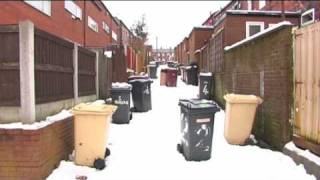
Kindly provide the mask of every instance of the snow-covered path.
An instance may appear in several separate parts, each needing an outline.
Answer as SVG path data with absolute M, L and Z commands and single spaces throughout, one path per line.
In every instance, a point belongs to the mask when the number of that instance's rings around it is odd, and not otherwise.
M 187 162 L 182 155 L 177 152 L 176 147 L 177 143 L 180 142 L 180 110 L 178 104 L 179 98 L 195 98 L 199 90 L 194 86 L 188 86 L 179 80 L 177 88 L 164 87 L 159 85 L 159 79 L 155 80 L 152 86 L 152 100 L 153 110 L 146 113 L 133 113 L 133 119 L 129 125 L 118 125 L 112 124 L 110 130 L 108 143 L 111 150 L 111 155 L 107 162 L 107 167 L 102 171 L 98 171 L 92 168 L 77 166 L 70 162 L 62 161 L 59 167 L 48 178 L 48 180 L 74 179 L 78 175 L 84 175 L 88 177 L 88 180 L 128 180 L 174 179 L 192 180 L 199 179 L 244 179 L 275 180 L 291 179 L 302 180 L 315 179 L 313 176 L 307 175 L 302 165 L 298 166 L 288 157 L 279 152 L 275 152 L 254 146 L 232 146 L 227 144 L 223 137 L 224 115 L 223 110 L 216 114 L 215 118 L 212 156 L 209 161 L 195 162 Z

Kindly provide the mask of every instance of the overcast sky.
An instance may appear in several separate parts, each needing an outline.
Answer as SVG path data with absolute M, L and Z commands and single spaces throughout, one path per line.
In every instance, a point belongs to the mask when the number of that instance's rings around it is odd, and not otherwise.
M 103 1 L 113 16 L 116 16 L 122 20 L 127 26 L 129 28 L 145 13 L 149 35 L 149 39 L 148 43 L 152 45 L 154 49 L 156 46 L 156 37 L 158 37 L 158 48 L 173 48 L 184 39 L 184 37 L 188 36 L 194 26 L 199 26 L 209 17 L 210 13 L 215 11 L 226 5 L 229 1 L 217 1 L 211 0 L 213 1 Z

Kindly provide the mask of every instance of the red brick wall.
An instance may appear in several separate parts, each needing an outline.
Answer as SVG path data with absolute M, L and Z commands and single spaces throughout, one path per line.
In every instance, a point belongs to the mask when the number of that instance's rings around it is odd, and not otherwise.
M 105 20 L 111 27 L 111 16 L 104 10 L 99 10 L 92 2 L 88 1 L 85 3 L 84 1 L 75 1 L 78 6 L 82 9 L 82 20 L 76 20 L 72 19 L 71 14 L 64 7 L 64 1 L 52 1 L 51 6 L 51 17 L 45 14 L 29 5 L 24 2 L 12 1 L 2 1 L 0 4 L 0 18 L 0 24 L 16 24 L 20 21 L 28 19 L 30 20 L 39 28 L 55 35 L 69 40 L 84 45 L 84 37 L 86 37 L 86 45 L 94 47 L 105 47 L 105 45 L 111 41 L 111 36 L 106 33 L 102 28 L 102 20 Z M 86 21 L 89 14 L 92 17 L 97 21 L 99 28 L 99 34 L 89 29 Z M 84 11 L 84 7 L 86 3 L 86 13 Z M 84 34 L 84 29 L 86 30 L 86 34 Z
M 102 9 L 99 9 L 94 3 L 90 1 L 86 3 L 86 19 L 88 15 L 89 16 L 94 19 L 97 23 L 99 28 L 98 32 L 93 31 L 91 28 L 89 28 L 87 23 L 86 23 L 85 27 L 86 33 L 86 46 L 91 47 L 105 47 L 107 43 L 108 44 L 111 43 L 111 33 L 112 32 L 108 33 L 102 28 L 102 21 L 106 22 L 109 26 L 111 29 L 111 19 L 110 15 L 107 15 L 108 13 Z M 88 18 L 87 20 L 86 22 L 88 22 Z
M 199 63 L 199 56 L 195 54 L 195 51 L 199 49 L 205 45 L 209 40 L 213 32 L 213 30 L 209 29 L 193 29 L 189 37 L 189 47 L 190 57 L 190 61 L 194 61 L 198 63 Z
M 71 154 L 74 148 L 74 123 L 73 118 L 69 118 L 54 123 L 43 128 L 36 130 L 8 129 L 0 129 L 0 180 L 44 180 L 54 169 L 58 167 L 60 161 L 64 159 L 68 159 L 68 155 Z
M 259 107 L 256 117 L 253 132 L 257 138 L 263 140 L 278 150 L 282 150 L 283 146 L 291 139 L 291 128 L 289 122 L 291 115 L 292 100 L 293 86 L 292 88 L 293 76 L 292 71 L 293 65 L 292 40 L 291 27 L 285 27 L 283 28 L 228 51 L 224 54 L 224 64 L 225 68 L 223 72 L 215 75 L 215 98 L 220 104 L 224 104 L 223 95 L 229 93 L 252 94 L 262 97 L 264 100 L 263 104 Z
M 225 27 L 225 39 L 224 46 L 228 46 L 233 44 L 245 38 L 246 38 L 246 22 L 249 21 L 255 21 L 264 22 L 265 29 L 266 28 L 268 28 L 270 23 L 274 24 L 282 21 L 281 17 L 279 16 L 273 17 L 275 16 L 259 16 L 239 15 L 227 15 Z M 286 20 L 289 21 L 294 24 L 299 24 L 299 17 L 287 17 Z

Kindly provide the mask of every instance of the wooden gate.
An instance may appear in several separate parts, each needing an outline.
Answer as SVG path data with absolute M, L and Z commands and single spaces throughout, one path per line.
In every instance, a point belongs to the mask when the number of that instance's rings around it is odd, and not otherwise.
M 320 156 L 320 85 L 320 22 L 295 30 L 294 34 L 295 39 L 294 43 L 295 73 L 295 102 L 294 135 L 293 139 L 296 145 L 305 149 L 309 149 Z

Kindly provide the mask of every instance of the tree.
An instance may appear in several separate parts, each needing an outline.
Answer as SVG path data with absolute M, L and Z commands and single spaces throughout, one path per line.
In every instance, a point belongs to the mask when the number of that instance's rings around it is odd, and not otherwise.
M 133 24 L 131 30 L 132 28 L 132 31 L 136 36 L 141 38 L 144 41 L 142 42 L 146 42 L 148 37 L 147 26 L 145 18 L 145 14 L 143 14 L 140 20 L 137 21 L 136 24 Z

